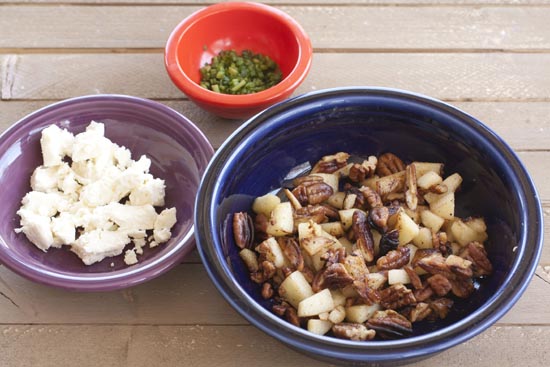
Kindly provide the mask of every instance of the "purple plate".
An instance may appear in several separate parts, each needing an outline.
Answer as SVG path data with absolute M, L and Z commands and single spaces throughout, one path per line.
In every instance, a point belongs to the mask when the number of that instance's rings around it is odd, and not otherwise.
M 195 125 L 181 114 L 162 104 L 141 98 L 119 95 L 94 95 L 70 99 L 47 106 L 25 117 L 6 130 L 0 137 L 0 203 L 0 262 L 24 277 L 45 284 L 80 291 L 103 291 L 124 288 L 138 284 L 162 274 L 181 261 L 194 247 L 193 206 L 201 177 L 213 153 L 213 149 L 205 136 Z M 137 265 L 127 266 L 121 256 L 106 259 L 90 266 L 84 265 L 80 259 L 65 246 L 61 249 L 51 249 L 45 254 L 28 241 L 24 234 L 15 234 L 14 229 L 20 227 L 17 213 L 22 198 L 30 189 L 30 177 L 35 168 L 42 163 L 40 140 L 42 129 L 52 124 L 65 128 L 74 134 L 82 132 L 91 120 L 105 123 L 105 136 L 112 141 L 129 149 L 134 160 L 145 154 L 151 159 L 151 174 L 166 181 L 166 207 L 176 207 L 178 221 L 172 230 L 172 238 L 166 243 L 152 249 L 146 248 Z

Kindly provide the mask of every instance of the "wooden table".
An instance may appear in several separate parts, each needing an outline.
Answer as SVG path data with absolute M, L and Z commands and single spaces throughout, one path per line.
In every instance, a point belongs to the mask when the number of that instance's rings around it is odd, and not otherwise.
M 311 36 L 315 52 L 311 73 L 296 94 L 328 87 L 356 85 L 369 85 L 402 88 L 443 99 L 478 117 L 501 135 L 515 150 L 531 172 L 542 199 L 547 223 L 550 210 L 550 0 L 347 0 L 343 2 L 324 0 L 273 0 L 269 2 L 295 17 Z M 228 306 L 211 283 L 196 252 L 174 270 L 146 284 L 118 292 L 88 294 L 69 292 L 35 284 L 0 266 L 0 366 L 318 366 L 323 364 L 290 350 L 253 327 Z M 163 65 L 163 48 L 169 33 L 181 19 L 205 4 L 191 0 L 0 0 L 0 122 L 2 130 L 33 110 L 61 99 L 88 94 L 119 93 L 155 99 L 182 112 L 200 127 L 216 148 L 242 121 L 225 121 L 199 110 L 170 82 Z M 417 365 L 421 366 L 550 366 L 550 247 L 546 246 L 538 270 L 523 298 L 494 326 L 474 339 Z M 550 238 L 548 223 L 545 234 Z

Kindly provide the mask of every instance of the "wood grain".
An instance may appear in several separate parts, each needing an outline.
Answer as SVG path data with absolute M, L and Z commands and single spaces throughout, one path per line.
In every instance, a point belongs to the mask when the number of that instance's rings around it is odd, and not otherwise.
M 182 264 L 160 277 L 149 282 L 123 291 L 100 293 L 87 293 L 71 292 L 40 285 L 27 280 L 13 273 L 4 267 L 0 267 L 0 324 L 149 324 L 176 325 L 247 325 L 246 321 L 226 303 L 208 277 L 202 265 L 198 264 Z M 550 302 L 550 279 L 541 267 L 520 301 L 500 320 L 501 324 L 550 324 L 550 310 L 547 306 Z
M 102 325 L 80 326 L 49 326 L 12 325 L 0 327 L 0 347 L 4 352 L 0 354 L 0 364 L 4 366 L 80 367 L 117 366 L 147 367 L 152 366 L 201 366 L 214 364 L 220 367 L 245 365 L 262 366 L 306 366 L 316 367 L 328 365 L 294 351 L 251 326 L 242 327 L 220 326 L 109 326 Z M 471 366 L 481 367 L 508 366 L 545 366 L 550 356 L 550 350 L 547 346 L 547 341 L 550 336 L 550 326 L 495 326 L 473 339 L 411 366 L 437 367 L 442 366 L 456 367 Z
M 504 139 L 514 150 L 550 150 L 550 103 L 541 102 L 452 102 L 452 104 L 475 117 L 486 124 Z M 183 114 L 196 124 L 205 134 L 215 148 L 219 147 L 232 131 L 241 125 L 242 121 L 237 120 L 233 121 L 217 117 L 195 106 L 192 102 L 185 100 L 162 100 L 161 103 L 167 105 Z M 55 101 L 54 100 L 24 101 L 19 100 L 15 101 L 0 101 L 0 132 L 26 115 Z
M 268 0 L 264 1 L 252 0 L 250 2 L 259 2 L 270 5 L 279 6 L 288 4 L 305 5 L 332 5 L 337 4 L 338 6 L 347 5 L 380 6 L 427 6 L 440 5 L 461 6 L 492 5 L 501 6 L 506 5 L 517 6 L 535 6 L 549 4 L 550 0 L 347 0 L 335 3 L 335 0 Z M 230 0 L 213 1 L 197 0 L 187 0 L 183 1 L 175 0 L 0 0 L 0 4 L 95 4 L 99 5 L 108 4 L 133 4 L 146 5 L 169 4 L 192 5 L 207 5 L 219 2 L 232 1 Z
M 550 100 L 550 74 L 547 69 L 550 64 L 550 54 L 488 54 L 462 53 L 456 54 L 388 53 L 370 54 L 323 53 L 315 54 L 311 71 L 303 85 L 298 88 L 296 94 L 329 87 L 360 85 L 383 86 L 410 90 L 437 98 L 455 101 L 543 101 Z M 156 99 L 180 99 L 183 95 L 170 81 L 164 68 L 162 54 L 42 54 L 4 55 L 0 80 L 11 82 L 2 84 L 2 99 L 61 99 L 79 95 L 102 93 L 120 93 Z
M 277 6 L 299 22 L 309 35 L 315 49 L 382 50 L 534 50 L 550 50 L 550 30 L 547 26 L 547 21 L 550 17 L 550 7 L 409 7 L 405 6 L 389 7 L 333 6 Z M 0 48 L 163 48 L 172 29 L 183 19 L 200 8 L 196 6 L 157 6 L 153 7 L 133 6 L 8 6 L 3 6 L 0 15 L 0 29 L 4 30 L 0 43 Z M 40 37 L 36 36 L 35 24 L 41 24 Z M 324 18 L 328 21 L 318 21 Z M 439 19 L 446 21 L 432 21 Z

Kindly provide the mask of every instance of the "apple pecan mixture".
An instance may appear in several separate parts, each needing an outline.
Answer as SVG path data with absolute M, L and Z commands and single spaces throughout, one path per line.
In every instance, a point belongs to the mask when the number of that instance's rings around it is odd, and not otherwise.
M 406 164 L 394 154 L 387 153 L 354 163 L 348 153 L 340 152 L 321 158 L 307 175 L 295 178 L 290 186 L 281 190 L 280 195 L 268 194 L 254 199 L 251 214 L 243 212 L 233 214 L 233 235 L 241 257 L 250 272 L 250 278 L 260 286 L 262 298 L 271 299 L 273 312 L 296 326 L 301 326 L 313 333 L 354 340 L 389 339 L 405 337 L 412 333 L 412 324 L 417 321 L 444 319 L 451 310 L 456 299 L 469 297 L 475 292 L 474 279 L 492 274 L 492 265 L 483 246 L 488 237 L 485 221 L 480 217 L 458 218 L 455 214 L 455 193 L 460 187 L 463 178 L 456 172 L 443 179 L 443 163 L 415 162 Z

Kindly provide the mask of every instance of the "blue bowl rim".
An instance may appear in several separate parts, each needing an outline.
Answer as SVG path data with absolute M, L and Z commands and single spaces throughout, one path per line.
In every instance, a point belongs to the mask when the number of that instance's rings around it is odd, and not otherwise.
M 77 291 L 108 291 L 121 289 L 136 285 L 157 277 L 177 265 L 194 247 L 194 239 L 195 225 L 193 224 L 173 249 L 145 266 L 133 269 L 129 267 L 123 270 L 105 274 L 99 273 L 86 277 L 70 276 L 58 273 L 54 271 L 39 273 L 25 264 L 15 260 L 3 251 L 0 251 L 0 259 L 3 264 L 16 273 L 26 278 L 42 284 Z M 17 133 L 29 123 L 43 115 L 60 108 L 69 107 L 76 104 L 100 102 L 122 102 L 142 106 L 159 111 L 165 115 L 185 123 L 185 130 L 192 135 L 208 154 L 213 155 L 214 151 L 209 141 L 201 130 L 190 120 L 182 114 L 168 106 L 152 100 L 123 94 L 97 94 L 95 95 L 84 95 L 66 99 L 46 105 L 26 115 L 13 124 L 0 135 L 0 144 L 9 137 Z
M 542 209 L 536 188 L 525 167 L 519 158 L 506 142 L 487 126 L 472 116 L 449 104 L 431 97 L 394 88 L 356 86 L 352 87 L 332 88 L 306 93 L 279 103 L 250 118 L 225 141 L 212 158 L 203 176 L 195 204 L 195 223 L 200 223 L 195 234 L 198 252 L 209 276 L 221 294 L 241 316 L 262 331 L 293 348 L 320 358 L 331 358 L 335 360 L 382 362 L 394 359 L 413 361 L 442 351 L 467 340 L 482 332 L 508 312 L 521 296 L 529 284 L 541 256 L 543 241 L 543 220 Z M 283 320 L 261 306 L 231 277 L 230 269 L 212 246 L 212 232 L 217 228 L 212 224 L 214 204 L 212 198 L 219 186 L 218 177 L 226 161 L 245 145 L 247 141 L 259 127 L 265 129 L 271 118 L 304 104 L 319 99 L 352 95 L 374 95 L 400 99 L 423 104 L 458 118 L 498 150 L 512 167 L 522 188 L 522 221 L 524 230 L 518 240 L 517 255 L 503 286 L 477 310 L 460 321 L 437 331 L 418 336 L 398 340 L 358 342 L 314 335 Z M 527 251 L 529 243 L 532 247 Z

